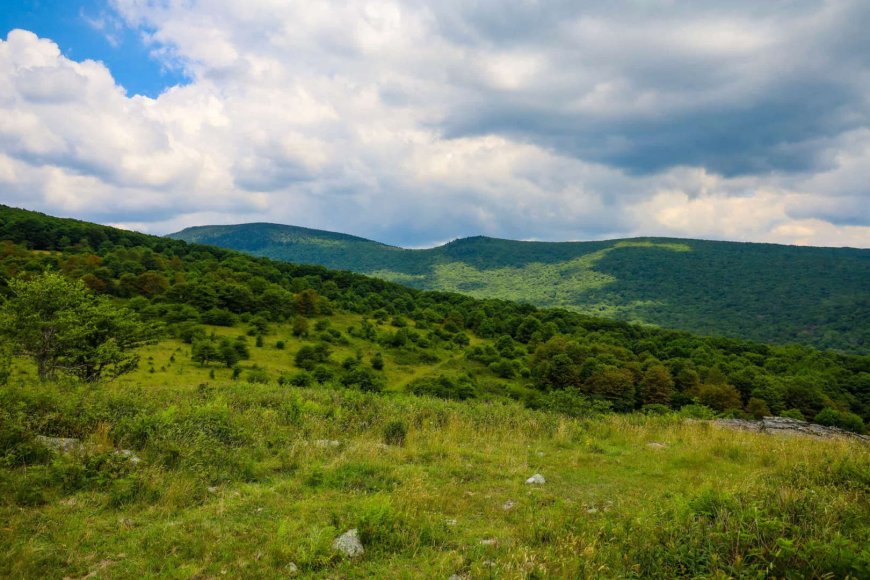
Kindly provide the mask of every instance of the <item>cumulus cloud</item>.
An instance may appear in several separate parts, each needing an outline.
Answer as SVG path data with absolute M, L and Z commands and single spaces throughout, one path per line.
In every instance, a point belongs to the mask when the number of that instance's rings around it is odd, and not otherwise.
M 163 233 L 188 225 L 266 220 L 348 232 L 411 246 L 477 233 L 527 239 L 583 239 L 652 234 L 808 244 L 870 246 L 870 97 L 870 41 L 859 24 L 870 19 L 870 6 L 859 0 L 758 2 L 587 2 L 367 0 L 332 2 L 113 0 L 114 19 L 139 32 L 163 65 L 182 69 L 190 82 L 151 98 L 126 95 L 102 63 L 66 59 L 52 41 L 18 29 L 0 43 L 0 192 L 7 203 Z

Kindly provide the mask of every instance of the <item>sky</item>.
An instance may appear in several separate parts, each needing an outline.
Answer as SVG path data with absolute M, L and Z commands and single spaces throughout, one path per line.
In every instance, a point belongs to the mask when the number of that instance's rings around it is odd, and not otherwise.
M 554 241 L 661 236 L 870 248 L 870 33 L 870 3 L 865 0 L 585 0 L 305 0 L 4 0 L 0 18 L 0 203 L 157 234 L 171 233 L 187 226 L 265 221 L 345 232 L 405 247 L 423 247 L 470 235 Z

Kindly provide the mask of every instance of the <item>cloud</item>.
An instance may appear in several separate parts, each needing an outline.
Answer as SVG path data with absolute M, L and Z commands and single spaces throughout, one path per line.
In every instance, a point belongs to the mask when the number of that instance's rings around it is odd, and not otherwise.
M 859 23 L 870 17 L 870 7 L 858 0 L 776 3 L 699 1 L 690 3 L 507 0 L 500 2 L 386 0 L 332 2 L 112 0 L 115 13 L 104 17 L 139 31 L 163 65 L 183 70 L 190 83 L 166 89 L 158 98 L 127 97 L 104 64 L 66 59 L 52 41 L 14 30 L 0 44 L 0 191 L 4 202 L 163 233 L 189 225 L 265 220 L 344 231 L 396 244 L 419 245 L 473 233 L 528 239 L 584 239 L 653 234 L 870 247 L 870 202 L 870 44 Z

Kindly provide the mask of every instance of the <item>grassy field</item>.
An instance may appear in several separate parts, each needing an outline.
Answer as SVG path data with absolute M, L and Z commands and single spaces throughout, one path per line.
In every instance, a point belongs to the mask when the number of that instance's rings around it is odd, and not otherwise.
M 0 392 L 0 543 L 0 577 L 280 577 L 517 578 L 570 577 L 869 577 L 870 568 L 870 450 L 859 442 L 766 436 L 725 430 L 706 422 L 686 422 L 677 416 L 609 415 L 583 420 L 529 410 L 510 402 L 451 402 L 415 397 L 400 392 L 423 368 L 384 352 L 389 389 L 381 395 L 341 389 L 279 386 L 274 378 L 292 368 L 292 356 L 301 343 L 287 337 L 287 329 L 277 326 L 244 364 L 265 369 L 272 380 L 264 384 L 230 379 L 230 369 L 192 364 L 188 345 L 169 339 L 145 348 L 140 370 L 111 384 L 37 383 L 25 365 Z M 33 439 L 37 435 L 81 438 L 84 448 L 69 455 L 50 455 Z M 357 528 L 366 553 L 351 560 L 332 550 L 335 537 Z M 458 373 L 468 361 L 439 351 L 441 370 Z M 372 344 L 352 341 L 335 347 L 335 361 Z M 332 326 L 345 329 L 357 319 L 336 315 Z M 524 483 L 537 472 L 547 480 L 542 486 Z M 116 452 L 124 448 L 136 452 L 138 463 Z M 240 334 L 239 329 L 212 329 L 219 333 Z M 284 350 L 273 347 L 279 338 L 288 341 Z

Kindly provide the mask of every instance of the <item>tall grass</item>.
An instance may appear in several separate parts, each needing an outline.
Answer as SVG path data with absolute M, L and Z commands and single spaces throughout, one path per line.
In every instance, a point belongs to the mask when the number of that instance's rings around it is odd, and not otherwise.
M 405 396 L 234 382 L 195 385 L 182 382 L 172 387 L 141 385 L 21 384 L 0 388 L 0 542 L 0 576 L 25 577 L 229 576 L 273 577 L 292 573 L 318 577 L 523 577 L 868 577 L 870 573 L 870 455 L 866 446 L 846 441 L 781 438 L 724 430 L 704 422 L 685 423 L 673 416 L 614 415 L 582 420 L 524 409 L 511 403 L 453 402 Z M 78 437 L 87 443 L 81 454 L 49 455 L 34 441 L 36 435 Z M 361 559 L 345 560 L 332 550 L 333 539 L 348 529 L 357 528 L 367 551 Z M 544 486 L 527 486 L 524 479 L 539 472 L 548 480 Z M 142 460 L 136 464 L 115 451 L 132 449 Z

